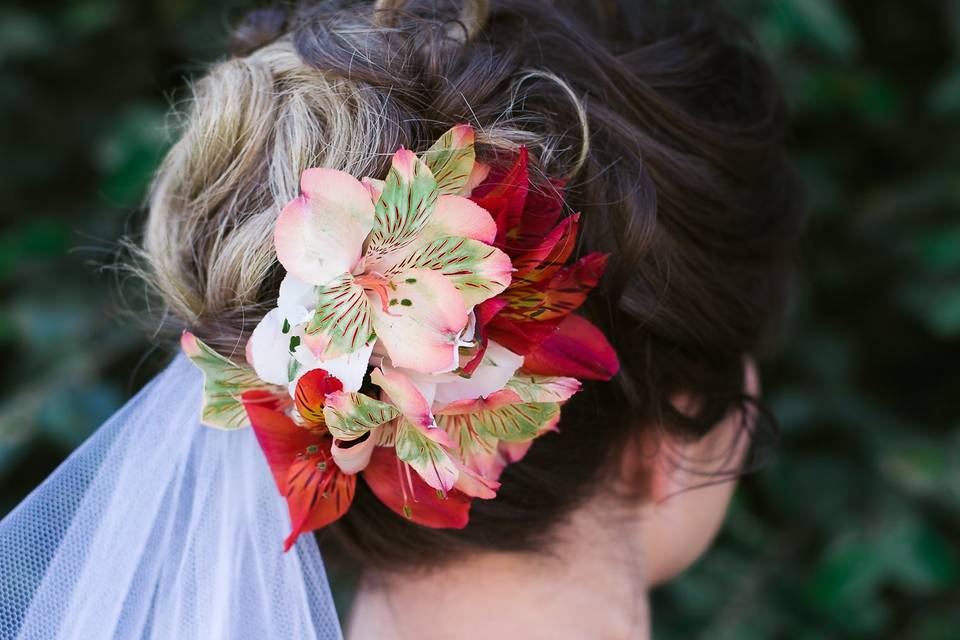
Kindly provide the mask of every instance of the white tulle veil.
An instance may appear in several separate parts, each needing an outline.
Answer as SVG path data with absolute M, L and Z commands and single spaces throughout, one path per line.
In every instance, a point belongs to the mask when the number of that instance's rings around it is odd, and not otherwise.
M 281 550 L 290 525 L 284 501 L 279 496 L 252 430 L 218 431 L 198 424 L 202 375 L 184 356 L 180 356 L 110 419 L 21 504 L 0 522 L 0 637 L 4 639 L 196 639 L 341 638 L 341 633 L 320 554 L 313 536 L 304 535 L 286 555 Z

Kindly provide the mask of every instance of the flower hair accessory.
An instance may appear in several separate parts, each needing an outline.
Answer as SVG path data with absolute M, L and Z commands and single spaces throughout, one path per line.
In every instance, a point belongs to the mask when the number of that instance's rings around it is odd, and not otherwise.
M 473 128 L 461 124 L 446 132 L 422 157 L 400 148 L 385 179 L 357 178 L 332 168 L 310 168 L 301 175 L 301 196 L 286 204 L 277 219 L 274 238 L 277 258 L 286 271 L 276 306 L 258 324 L 246 346 L 246 367 L 220 355 L 186 331 L 181 348 L 204 373 L 203 423 L 228 430 L 251 425 L 290 513 L 292 530 L 284 545 L 288 550 L 299 535 L 330 524 L 350 508 L 358 473 L 386 507 L 419 524 L 437 528 L 463 528 L 467 523 L 472 498 L 494 499 L 503 467 L 522 458 L 537 437 L 557 428 L 561 405 L 580 389 L 582 380 L 607 380 L 619 370 L 616 355 L 600 330 L 575 313 L 604 272 L 607 256 L 593 252 L 568 265 L 575 244 L 579 215 L 564 216 L 561 181 L 536 192 L 528 181 L 526 149 L 521 149 L 511 166 L 497 169 L 475 161 Z

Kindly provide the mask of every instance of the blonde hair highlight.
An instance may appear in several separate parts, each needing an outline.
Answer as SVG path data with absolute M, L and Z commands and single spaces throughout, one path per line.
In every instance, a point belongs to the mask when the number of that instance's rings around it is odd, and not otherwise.
M 251 325 L 273 304 L 279 283 L 271 232 L 281 206 L 299 195 L 299 177 L 305 168 L 317 166 L 337 168 L 357 176 L 383 174 L 392 150 L 409 145 L 402 122 L 403 112 L 394 105 L 393 87 L 377 87 L 304 63 L 289 33 L 249 54 L 218 63 L 190 87 L 191 96 L 180 119 L 180 135 L 157 172 L 149 198 L 149 214 L 141 247 L 134 246 L 136 269 L 163 301 L 167 311 L 215 346 L 228 353 L 236 353 Z M 511 151 L 527 144 L 536 165 L 563 165 L 568 173 L 576 172 L 589 150 L 586 110 L 572 88 L 553 72 L 531 69 L 516 79 L 507 109 L 490 123 L 472 122 L 478 129 L 478 147 Z M 531 121 L 536 115 L 524 110 L 525 86 L 532 78 L 555 83 L 570 101 L 582 129 L 578 148 L 562 144 L 559 137 L 532 133 Z M 372 13 L 339 26 L 354 42 L 355 55 L 363 56 L 364 46 L 379 46 Z M 476 7 L 462 9 L 463 16 L 486 16 L 486 2 L 478 2 Z

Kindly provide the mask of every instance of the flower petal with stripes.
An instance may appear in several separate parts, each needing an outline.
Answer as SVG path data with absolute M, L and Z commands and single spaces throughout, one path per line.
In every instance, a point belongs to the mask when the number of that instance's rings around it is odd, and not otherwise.
M 422 429 L 428 429 L 435 426 L 429 402 L 411 379 L 405 374 L 395 370 L 379 368 L 373 370 L 370 377 L 371 382 L 381 388 L 387 398 L 403 415 L 407 421 Z
M 589 293 L 597 284 L 605 269 L 608 258 L 607 254 L 591 253 L 570 266 L 559 270 L 548 283 L 535 285 L 528 284 L 512 287 L 503 295 L 510 305 L 503 311 L 504 317 L 521 320 L 525 319 L 541 322 L 559 321 L 579 308 L 584 302 Z
M 442 274 L 452 282 L 462 294 L 465 303 L 469 308 L 503 292 L 510 284 L 513 267 L 509 257 L 499 249 L 475 240 L 453 236 L 448 236 L 434 240 L 420 247 L 391 269 L 392 273 L 401 273 L 413 269 L 428 269 Z
M 400 416 L 400 412 L 393 405 L 380 401 L 358 392 L 334 392 L 327 395 L 323 412 L 327 428 L 334 437 L 343 440 L 354 440 Z
M 367 269 L 378 270 L 380 260 L 391 253 L 399 250 L 413 242 L 429 220 L 436 205 L 438 194 L 434 177 L 427 166 L 409 150 L 401 149 L 394 155 L 392 165 L 375 208 L 373 228 L 368 238 L 365 257 Z
M 440 273 L 425 269 L 412 269 L 391 278 L 389 299 L 386 307 L 373 306 L 373 326 L 394 367 L 410 369 L 422 373 L 436 373 L 453 370 L 458 364 L 457 357 L 458 340 L 468 322 L 467 308 L 462 295 L 452 283 Z
M 437 424 L 443 428 L 450 425 L 450 416 L 456 416 L 458 420 L 467 420 L 469 428 L 478 433 L 494 437 L 501 440 L 514 442 L 530 440 L 554 426 L 560 415 L 559 403 L 547 402 L 524 402 L 514 391 L 507 389 L 492 395 L 488 398 L 454 403 L 436 412 Z
M 300 377 L 295 388 L 294 402 L 300 416 L 310 425 L 324 425 L 323 409 L 328 395 L 335 392 L 342 391 L 343 385 L 339 379 L 331 375 L 324 369 L 317 368 L 309 371 Z
M 280 387 L 266 383 L 257 377 L 252 369 L 237 364 L 219 354 L 189 332 L 183 332 L 181 339 L 181 349 L 203 373 L 203 402 L 201 412 L 201 422 L 208 426 L 224 429 L 232 429 L 249 426 L 249 422 L 241 400 L 242 393 L 253 390 L 259 390 L 275 394 Z
M 555 376 L 545 376 L 529 374 L 518 374 L 507 383 L 506 388 L 513 391 L 526 402 L 552 402 L 561 403 L 566 401 L 580 390 L 582 385 L 576 378 Z
M 368 343 L 372 339 L 371 303 L 362 287 L 356 283 L 350 274 L 344 274 L 333 283 L 327 286 L 318 287 L 316 309 L 306 329 L 305 342 L 312 352 L 321 360 L 331 359 L 354 352 Z
M 579 224 L 579 214 L 574 214 L 564 219 L 555 227 L 534 247 L 514 256 L 513 261 L 516 270 L 515 279 L 517 284 L 534 284 L 548 280 L 566 263 L 575 248 Z
M 438 190 L 440 194 L 459 194 L 467 184 L 472 172 L 475 158 L 474 141 L 475 137 L 473 128 L 468 125 L 457 125 L 445 132 L 427 151 L 423 157 L 425 162 L 432 172 L 436 180 Z
M 398 424 L 395 445 L 396 454 L 399 459 L 409 464 L 426 483 L 439 491 L 446 492 L 452 489 L 459 473 L 458 467 L 445 448 L 429 436 L 431 430 L 446 438 L 446 433 L 439 429 L 423 430 L 403 419 Z
M 454 445 L 454 448 L 463 464 L 488 479 L 497 479 L 502 466 L 498 464 L 498 447 L 499 439 L 482 430 L 478 431 L 473 420 L 469 419 L 469 414 L 461 415 L 437 415 L 437 424 L 448 433 Z
M 324 527 L 338 519 L 346 512 L 352 502 L 355 493 L 356 475 L 343 473 L 334 461 L 330 451 L 332 439 L 326 435 L 316 452 L 297 459 L 288 470 L 286 499 L 291 520 L 292 531 L 284 543 L 284 550 L 288 551 L 301 533 L 306 533 Z
M 325 526 L 339 518 L 347 509 L 352 501 L 355 487 L 355 477 L 343 474 L 333 461 L 330 450 L 332 443 L 332 437 L 297 425 L 291 418 L 263 400 L 255 393 L 244 394 L 244 405 L 279 490 L 286 499 L 293 529 L 285 542 L 285 551 L 291 547 L 299 535 Z
M 363 479 L 380 501 L 397 514 L 418 524 L 433 528 L 463 528 L 467 524 L 471 502 L 470 497 L 456 489 L 443 494 L 428 485 L 416 474 L 409 472 L 409 467 L 397 458 L 392 447 L 376 447 L 369 464 L 363 471 Z

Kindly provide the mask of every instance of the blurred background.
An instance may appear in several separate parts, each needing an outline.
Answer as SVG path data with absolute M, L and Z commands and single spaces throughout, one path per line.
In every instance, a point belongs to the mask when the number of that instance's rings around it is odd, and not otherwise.
M 725 529 L 714 549 L 684 577 L 654 594 L 656 638 L 860 638 L 957 639 L 960 628 L 960 196 L 960 1 L 727 0 L 727 5 L 751 24 L 784 83 L 796 119 L 791 151 L 810 188 L 811 212 L 795 302 L 780 357 L 764 367 L 766 397 L 783 425 L 781 446 L 767 469 L 743 481 Z M 164 124 L 187 79 L 223 54 L 228 28 L 247 6 L 240 0 L 46 0 L 42 3 L 19 0 L 0 6 L 0 460 L 0 516 L 9 510 L 167 361 L 170 351 L 153 346 L 136 324 L 120 315 L 122 284 L 110 269 L 120 236 L 136 231 L 150 175 L 170 142 Z

